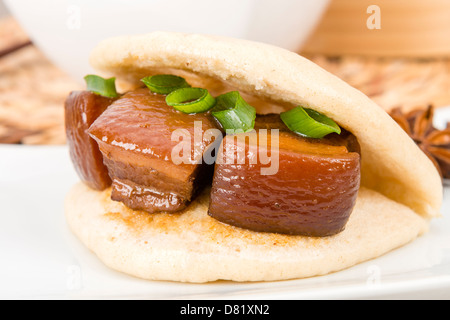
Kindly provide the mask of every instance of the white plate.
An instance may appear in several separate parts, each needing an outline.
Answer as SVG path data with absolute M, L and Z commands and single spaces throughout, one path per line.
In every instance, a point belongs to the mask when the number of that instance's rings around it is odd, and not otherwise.
M 442 130 L 443 130 L 447 127 L 447 123 L 450 123 L 450 106 L 446 107 L 437 108 L 435 111 L 434 121 L 434 125 L 437 129 Z M 447 179 L 443 181 L 446 186 L 450 186 L 450 179 Z
M 0 146 L 0 298 L 5 299 L 238 299 L 312 299 L 403 298 L 450 298 L 450 188 L 446 188 L 445 204 L 442 210 L 444 217 L 433 222 L 429 233 L 412 243 L 377 259 L 364 263 L 343 271 L 325 276 L 300 280 L 264 283 L 245 283 L 219 282 L 208 284 L 188 284 L 168 282 L 144 281 L 108 269 L 71 234 L 66 225 L 63 212 L 63 200 L 70 187 L 78 180 L 71 165 L 66 147 L 46 147 Z
M 434 124 L 437 129 L 441 130 L 445 129 L 447 125 L 450 121 L 450 106 L 446 107 L 438 108 L 435 109 Z

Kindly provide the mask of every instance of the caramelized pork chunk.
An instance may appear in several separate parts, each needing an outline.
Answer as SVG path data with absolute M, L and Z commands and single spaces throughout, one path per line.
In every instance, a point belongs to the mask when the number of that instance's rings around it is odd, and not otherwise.
M 132 209 L 150 212 L 176 212 L 186 207 L 205 183 L 211 182 L 213 166 L 202 161 L 201 157 L 215 140 L 214 136 L 203 134 L 210 129 L 216 129 L 216 121 L 207 113 L 189 115 L 182 113 L 167 105 L 165 101 L 165 96 L 151 93 L 146 87 L 126 94 L 114 103 L 94 122 L 89 131 L 92 137 L 97 141 L 112 180 L 112 199 L 123 203 Z M 190 154 L 182 154 L 182 162 L 173 160 L 172 153 L 180 143 L 180 135 L 184 139 L 189 138 Z
M 111 184 L 111 180 L 109 176 L 108 171 L 103 162 L 103 156 L 99 149 L 96 141 L 90 137 L 88 130 L 92 124 L 114 101 L 114 99 L 104 97 L 88 91 L 77 91 L 70 94 L 65 102 L 65 121 L 67 142 L 69 146 L 71 159 L 80 178 L 83 182 L 92 188 L 100 191 L 108 188 Z
M 219 150 L 213 181 L 209 211 L 210 216 L 228 224 L 256 231 L 312 236 L 330 236 L 343 231 L 355 204 L 360 184 L 360 162 L 359 145 L 355 137 L 350 133 L 345 131 L 340 135 L 332 134 L 322 139 L 310 139 L 302 137 L 288 130 L 277 115 L 258 116 L 255 128 L 256 132 L 244 134 L 239 140 L 238 135 L 225 137 Z M 264 171 L 268 166 L 267 161 L 261 161 L 261 155 L 270 155 L 272 172 Z M 268 131 L 263 135 L 261 129 L 278 129 L 279 132 Z

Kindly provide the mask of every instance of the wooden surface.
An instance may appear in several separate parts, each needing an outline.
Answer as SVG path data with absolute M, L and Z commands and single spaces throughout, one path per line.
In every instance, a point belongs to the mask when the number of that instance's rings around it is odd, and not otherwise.
M 411 57 L 431 58 L 440 57 L 450 57 L 450 1 L 446 0 L 332 0 L 321 21 L 307 42 L 304 50 L 305 52 L 332 55 L 342 55 L 355 54 L 372 56 Z M 379 22 L 379 29 L 373 28 L 371 17 L 376 17 Z M 378 5 L 375 12 L 372 5 Z
M 39 50 L 33 46 L 28 46 L 0 58 L 0 143 L 47 144 L 65 144 L 63 103 L 68 93 L 72 90 L 80 89 L 78 84 L 47 60 Z M 0 21 L 0 51 L 28 40 L 27 36 L 13 18 L 8 18 Z
M 346 55 L 335 58 L 328 58 L 323 55 L 306 56 L 325 69 L 336 75 L 348 83 L 366 94 L 387 111 L 397 107 L 401 107 L 408 110 L 427 106 L 431 104 L 437 107 L 450 106 L 450 59 L 431 59 L 427 60 L 400 58 L 376 58 Z
M 0 58 L 0 143 L 45 144 L 65 144 L 63 102 L 70 91 L 82 89 L 78 84 L 57 68 L 34 46 L 28 46 L 15 52 Z M 367 94 L 386 110 L 399 106 L 409 109 L 433 104 L 437 107 L 450 106 L 450 60 L 442 59 L 410 59 L 398 58 L 384 59 L 369 57 L 345 55 L 329 58 L 321 54 L 308 55 L 308 58 Z M 12 17 L 0 21 L 0 51 L 13 45 L 27 41 L 27 36 Z

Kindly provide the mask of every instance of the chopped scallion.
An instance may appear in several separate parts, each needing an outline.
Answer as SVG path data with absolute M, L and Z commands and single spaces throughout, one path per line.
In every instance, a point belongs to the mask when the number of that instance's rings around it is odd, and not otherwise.
M 254 128 L 256 116 L 256 110 L 244 100 L 237 90 L 222 95 L 216 98 L 216 106 L 212 110 L 212 114 L 221 124 L 225 130 L 241 130 L 246 132 Z
M 339 126 L 330 118 L 314 110 L 306 108 L 301 107 L 297 107 L 289 111 L 280 114 L 282 120 L 290 130 L 301 135 L 306 137 L 320 139 L 327 135 L 332 133 L 336 133 L 340 134 L 341 130 Z
M 88 75 L 83 79 L 85 79 L 87 86 L 87 90 L 99 95 L 106 97 L 113 98 L 118 97 L 118 94 L 116 90 L 115 82 L 116 78 L 105 79 L 99 76 L 95 75 Z
M 141 81 L 154 93 L 166 95 L 171 93 L 176 90 L 183 88 L 191 87 L 184 78 L 178 76 L 172 75 L 153 75 L 155 76 L 150 76 L 142 79 Z
M 200 88 L 181 88 L 169 94 L 166 98 L 166 103 L 171 106 L 175 109 L 184 113 L 191 114 L 205 112 L 212 108 L 215 104 L 215 100 L 208 91 L 208 90 Z

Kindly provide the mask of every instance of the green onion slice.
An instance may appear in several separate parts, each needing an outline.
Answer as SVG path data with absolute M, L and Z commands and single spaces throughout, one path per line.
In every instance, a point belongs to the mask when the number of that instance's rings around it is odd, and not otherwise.
M 254 128 L 256 116 L 256 112 L 255 108 L 248 104 L 241 96 L 238 91 L 234 91 L 222 95 L 216 98 L 216 106 L 212 110 L 212 114 L 221 124 L 225 130 L 241 130 L 245 132 L 252 130 Z
M 118 97 L 118 94 L 116 90 L 115 82 L 116 78 L 105 79 L 99 76 L 95 75 L 88 75 L 84 77 L 87 85 L 87 90 L 99 95 L 106 97 L 113 98 Z
M 150 76 L 142 79 L 141 81 L 154 93 L 166 95 L 178 89 L 191 87 L 184 78 L 178 76 L 172 75 L 156 75 L 154 76 Z
M 212 108 L 215 104 L 215 100 L 207 90 L 202 88 L 181 88 L 169 94 L 166 98 L 166 103 L 171 106 L 175 109 L 184 113 L 191 114 L 205 112 Z
M 290 130 L 299 134 L 306 137 L 319 139 L 331 133 L 336 133 L 340 134 L 341 130 L 339 126 L 331 119 L 324 115 L 314 110 L 306 108 L 301 107 L 297 107 L 289 111 L 280 114 L 282 120 Z

